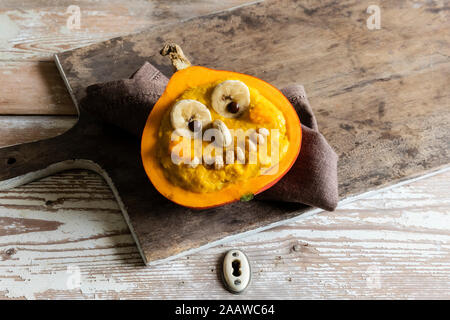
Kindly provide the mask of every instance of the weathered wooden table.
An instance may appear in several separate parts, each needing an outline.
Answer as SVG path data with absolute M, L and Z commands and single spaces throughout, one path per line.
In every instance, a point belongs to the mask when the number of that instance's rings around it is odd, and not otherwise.
M 148 268 L 144 266 L 111 191 L 98 175 L 85 171 L 72 171 L 53 176 L 12 190 L 0 192 L 0 298 L 237 298 L 222 288 L 217 269 L 222 255 L 229 248 L 238 247 L 245 251 L 251 260 L 254 273 L 253 282 L 247 293 L 239 298 L 450 298 L 450 172 L 444 168 L 438 174 L 397 186 L 341 207 L 334 213 L 324 212 L 308 218 L 162 265 Z M 162 1 L 76 1 L 81 10 L 80 29 L 70 30 L 65 24 L 70 14 L 66 12 L 72 1 L 55 1 L 54 6 L 45 1 L 23 1 L 20 9 L 14 0 L 3 0 L 0 6 L 0 147 L 49 137 L 64 132 L 76 122 L 75 110 L 51 58 L 55 52 L 89 44 L 163 23 L 169 23 L 247 3 L 243 0 L 181 2 L 169 3 Z M 437 1 L 435 9 L 448 22 L 448 3 Z M 305 0 L 305 10 L 320 10 L 320 6 Z M 405 1 L 405 5 L 420 9 L 421 3 Z M 26 89 L 27 94 L 20 93 L 17 88 Z M 448 97 L 448 93 L 442 92 L 442 97 Z

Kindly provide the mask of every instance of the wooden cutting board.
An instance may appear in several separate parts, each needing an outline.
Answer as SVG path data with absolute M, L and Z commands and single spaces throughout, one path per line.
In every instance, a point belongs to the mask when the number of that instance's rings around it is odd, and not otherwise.
M 84 96 L 86 87 L 94 83 L 126 78 L 147 60 L 170 77 L 171 65 L 157 53 L 164 42 L 170 40 L 179 43 L 195 64 L 247 73 L 263 79 L 281 88 L 289 83 L 300 83 L 304 85 L 317 116 L 320 129 L 339 155 L 340 198 L 346 201 L 370 191 L 388 186 L 449 164 L 450 143 L 450 45 L 448 11 L 438 2 L 385 1 L 380 3 L 381 15 L 381 30 L 369 30 L 366 23 L 370 1 L 267 1 L 170 25 L 162 25 L 138 34 L 117 38 L 91 46 L 57 54 L 56 62 L 75 104 Z M 89 168 L 103 175 L 113 190 L 146 264 L 163 262 L 237 237 L 281 224 L 293 219 L 320 211 L 300 205 L 262 202 L 236 203 L 202 213 L 179 207 L 160 197 L 144 174 L 139 155 L 139 142 L 116 128 L 94 121 L 89 114 L 81 113 L 75 127 L 62 135 L 51 139 L 0 149 L 0 189 L 10 188 L 68 168 Z M 151 209 L 156 205 L 166 207 L 167 211 L 156 213 Z

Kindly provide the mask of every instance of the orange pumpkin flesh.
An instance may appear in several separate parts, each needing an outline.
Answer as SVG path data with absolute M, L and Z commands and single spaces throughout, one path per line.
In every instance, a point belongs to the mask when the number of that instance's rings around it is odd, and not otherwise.
M 171 78 L 163 94 L 153 108 L 147 120 L 141 143 L 141 154 L 144 168 L 150 180 L 154 186 L 163 196 L 180 205 L 196 209 L 204 209 L 219 206 L 236 201 L 247 195 L 255 195 L 268 189 L 281 179 L 289 170 L 297 159 L 301 145 L 301 125 L 296 111 L 284 95 L 277 89 L 271 85 L 257 78 L 247 75 L 229 71 L 215 70 L 199 66 L 191 66 L 187 68 L 177 71 Z M 289 141 L 289 149 L 285 156 L 281 159 L 277 173 L 272 175 L 261 175 L 237 184 L 231 184 L 218 191 L 205 193 L 198 193 L 187 190 L 175 185 L 166 178 L 158 156 L 157 150 L 159 141 L 158 134 L 161 122 L 165 113 L 172 105 L 176 98 L 180 96 L 187 89 L 230 78 L 243 81 L 247 85 L 256 89 L 281 110 L 286 120 L 286 131 Z

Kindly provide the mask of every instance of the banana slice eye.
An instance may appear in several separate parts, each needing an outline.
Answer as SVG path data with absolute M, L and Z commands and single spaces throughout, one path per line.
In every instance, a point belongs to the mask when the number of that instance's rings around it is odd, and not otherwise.
M 186 99 L 179 101 L 174 104 L 170 113 L 170 117 L 171 123 L 174 129 L 185 129 L 192 133 L 191 135 L 200 130 L 209 124 L 212 120 L 211 114 L 208 108 L 203 104 L 195 100 Z
M 216 86 L 213 92 L 211 97 L 212 101 L 212 106 L 215 111 L 222 116 L 228 118 L 236 118 L 240 116 L 245 110 L 247 110 L 250 103 L 250 93 L 248 87 L 242 81 L 236 80 L 226 80 Z

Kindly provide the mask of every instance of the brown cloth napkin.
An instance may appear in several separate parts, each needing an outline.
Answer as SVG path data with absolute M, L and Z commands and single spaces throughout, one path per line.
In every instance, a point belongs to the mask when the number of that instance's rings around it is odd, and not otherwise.
M 318 129 L 316 119 L 307 98 L 303 85 L 291 85 L 281 91 L 287 97 L 297 111 L 302 124 L 302 144 L 300 153 L 297 160 L 289 172 L 274 186 L 256 197 L 259 200 L 271 200 L 301 203 L 331 211 L 336 208 L 338 201 L 337 164 L 338 157 Z M 113 124 L 139 137 L 142 133 L 148 116 L 153 106 L 164 91 L 168 80 L 162 73 L 147 62 L 129 78 L 121 80 L 91 85 L 86 90 L 87 96 L 80 102 L 80 107 L 95 116 L 100 120 Z

